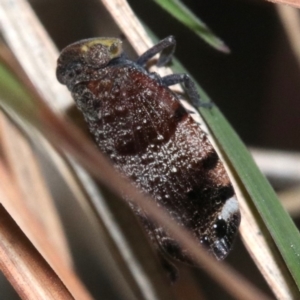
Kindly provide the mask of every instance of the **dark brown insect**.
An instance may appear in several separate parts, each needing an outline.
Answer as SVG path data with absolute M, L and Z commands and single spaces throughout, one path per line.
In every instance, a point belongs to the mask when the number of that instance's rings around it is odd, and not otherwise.
M 169 61 L 175 49 L 175 40 L 171 35 L 146 52 L 134 62 L 123 54 L 120 40 L 113 38 L 97 38 L 80 41 L 67 47 L 62 51 L 58 60 L 57 77 L 61 83 L 67 85 L 84 117 L 101 151 L 108 155 L 117 169 L 130 178 L 141 189 L 152 196 L 158 206 L 164 206 L 179 224 L 188 228 L 200 244 L 204 245 L 219 259 L 224 259 L 230 250 L 240 222 L 240 213 L 234 191 L 223 165 L 204 132 L 180 103 L 178 96 L 167 87 L 177 83 L 182 83 L 191 103 L 195 105 L 201 104 L 194 84 L 186 74 L 177 74 L 161 77 L 155 73 L 149 73 L 145 68 L 146 63 L 156 54 L 162 52 L 157 65 L 163 65 Z M 184 262 L 193 263 L 192 258 L 163 228 L 149 219 L 146 212 L 131 204 L 134 211 L 141 220 L 151 238 L 166 253 L 173 258 Z

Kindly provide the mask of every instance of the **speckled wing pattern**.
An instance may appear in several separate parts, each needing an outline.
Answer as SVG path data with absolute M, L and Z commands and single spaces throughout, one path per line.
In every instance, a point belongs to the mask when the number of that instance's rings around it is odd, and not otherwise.
M 132 179 L 137 186 L 153 197 L 158 206 L 163 206 L 168 210 L 174 220 L 189 229 L 197 240 L 204 245 L 220 259 L 224 258 L 230 250 L 239 222 L 238 204 L 235 198 L 233 189 L 222 163 L 206 135 L 179 102 L 178 97 L 167 87 L 144 71 L 129 64 L 107 66 L 97 73 L 96 79 L 78 83 L 72 90 L 73 96 L 82 112 L 100 149 L 110 157 L 117 169 Z M 157 241 L 162 250 L 174 258 L 185 262 L 192 263 L 192 257 L 160 226 L 151 221 L 145 212 L 131 204 L 132 208 L 140 218 L 152 240 Z

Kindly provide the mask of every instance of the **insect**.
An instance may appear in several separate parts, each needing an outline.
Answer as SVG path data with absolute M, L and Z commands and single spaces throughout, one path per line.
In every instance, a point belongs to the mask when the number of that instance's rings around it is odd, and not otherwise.
M 59 82 L 67 86 L 81 111 L 100 150 L 110 158 L 116 168 L 131 179 L 142 191 L 151 195 L 157 205 L 165 207 L 176 222 L 190 230 L 197 241 L 204 246 L 219 260 L 224 259 L 230 251 L 240 223 L 240 212 L 233 188 L 223 165 L 205 133 L 180 103 L 178 95 L 169 89 L 170 86 L 178 83 L 182 84 L 192 105 L 202 105 L 194 83 L 186 74 L 175 74 L 161 77 L 156 73 L 150 73 L 145 67 L 148 61 L 157 54 L 161 53 L 157 63 L 160 67 L 170 61 L 176 45 L 174 36 L 169 36 L 147 51 L 135 61 L 128 59 L 123 52 L 121 40 L 114 38 L 96 38 L 79 41 L 64 48 L 58 60 L 57 75 Z M 141 221 L 151 239 L 165 253 L 176 260 L 193 264 L 193 260 L 189 253 L 178 244 L 162 227 L 151 220 L 144 211 L 131 203 L 131 207 Z

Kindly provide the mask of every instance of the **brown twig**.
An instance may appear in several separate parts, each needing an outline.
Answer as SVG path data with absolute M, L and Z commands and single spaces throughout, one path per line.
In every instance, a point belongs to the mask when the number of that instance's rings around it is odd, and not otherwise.
M 56 274 L 30 242 L 1 204 L 0 205 L 0 269 L 13 286 L 21 298 L 30 300 L 49 299 L 61 300 L 74 299 Z M 0 169 L 0 178 L 3 179 L 3 166 Z M 2 199 L 7 195 L 3 195 L 3 190 L 0 190 L 1 198 Z

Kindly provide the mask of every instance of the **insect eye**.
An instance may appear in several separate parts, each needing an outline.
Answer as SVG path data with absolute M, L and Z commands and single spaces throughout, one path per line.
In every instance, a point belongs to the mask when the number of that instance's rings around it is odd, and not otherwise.
M 115 43 L 114 43 L 110 46 L 109 51 L 112 55 L 113 53 L 113 55 L 118 53 L 119 49 L 117 44 Z

